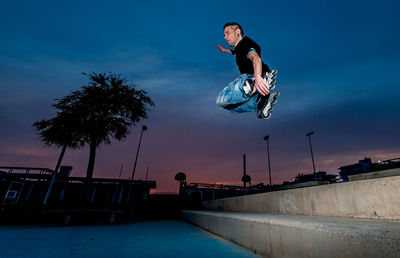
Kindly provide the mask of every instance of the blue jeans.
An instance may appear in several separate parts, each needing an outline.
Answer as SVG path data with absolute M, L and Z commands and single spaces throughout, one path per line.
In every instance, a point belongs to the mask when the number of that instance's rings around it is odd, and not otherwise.
M 243 86 L 247 78 L 248 79 L 254 76 L 250 74 L 242 74 L 230 83 L 220 92 L 216 99 L 216 104 L 226 109 L 236 113 L 257 111 L 257 101 L 258 93 L 251 94 L 250 97 L 246 95 L 243 89 Z

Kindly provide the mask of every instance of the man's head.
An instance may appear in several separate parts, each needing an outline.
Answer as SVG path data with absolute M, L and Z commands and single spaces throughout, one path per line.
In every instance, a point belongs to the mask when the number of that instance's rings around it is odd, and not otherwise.
M 241 26 L 237 23 L 231 22 L 224 24 L 224 37 L 228 44 L 231 46 L 235 47 L 240 40 L 243 36 L 243 30 Z

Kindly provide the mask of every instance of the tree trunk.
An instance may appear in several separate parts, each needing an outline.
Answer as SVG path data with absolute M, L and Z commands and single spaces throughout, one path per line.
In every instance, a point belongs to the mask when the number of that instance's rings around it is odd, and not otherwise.
M 86 178 L 88 179 L 92 179 L 93 175 L 95 160 L 96 155 L 96 151 L 97 145 L 96 145 L 93 140 L 90 144 L 90 150 L 89 161 L 87 169 L 87 173 Z

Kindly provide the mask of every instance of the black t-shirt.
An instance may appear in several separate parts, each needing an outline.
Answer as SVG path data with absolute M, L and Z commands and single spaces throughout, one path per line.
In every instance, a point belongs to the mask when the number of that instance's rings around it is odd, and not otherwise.
M 254 74 L 254 70 L 252 61 L 248 58 L 248 54 L 253 48 L 261 58 L 261 49 L 259 45 L 251 39 L 246 36 L 241 39 L 237 45 L 234 50 L 234 52 L 236 55 L 236 62 L 239 70 L 241 74 Z M 262 66 L 262 73 L 269 72 L 270 72 L 270 68 L 263 61 Z

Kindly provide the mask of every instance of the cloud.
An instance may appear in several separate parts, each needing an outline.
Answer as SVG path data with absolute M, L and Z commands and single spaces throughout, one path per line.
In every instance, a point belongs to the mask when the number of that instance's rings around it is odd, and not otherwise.
M 176 16 L 166 12 L 171 3 L 135 3 L 133 7 L 126 3 L 98 4 L 94 13 L 90 5 L 82 3 L 55 3 L 45 6 L 40 3 L 18 6 L 10 2 L 5 4 L 1 18 L 3 28 L 0 55 L 0 73 L 1 87 L 0 118 L 2 122 L 0 140 L 4 146 L 1 157 L 1 163 L 48 166 L 53 167 L 59 154 L 53 149 L 41 148 L 31 124 L 39 119 L 52 117 L 54 99 L 63 96 L 87 83 L 87 79 L 81 72 L 117 72 L 148 92 L 157 105 L 143 123 L 150 128 L 145 133 L 136 176 L 144 178 L 147 167 L 150 167 L 150 179 L 157 179 L 160 191 L 173 191 L 178 189 L 173 175 L 184 170 L 191 182 L 241 182 L 243 152 L 247 155 L 249 172 L 255 182 L 266 182 L 266 151 L 263 137 L 269 133 L 274 184 L 292 178 L 299 172 L 310 172 L 312 168 L 306 134 L 310 130 L 317 132 L 312 137 L 317 167 L 334 174 L 341 165 L 353 163 L 367 155 L 380 160 L 397 156 L 399 139 L 397 117 L 400 112 L 398 102 L 400 80 L 397 75 L 400 54 L 398 29 L 400 22 L 396 12 L 399 3 L 392 1 L 376 4 L 372 1 L 347 3 L 341 2 L 308 0 L 300 3 L 263 2 L 255 12 L 239 14 L 233 19 L 242 23 L 246 33 L 262 46 L 262 58 L 273 68 L 279 70 L 277 88 L 281 95 L 270 120 L 258 120 L 254 114 L 233 114 L 215 105 L 215 95 L 238 74 L 234 58 L 217 51 L 216 44 L 224 44 L 222 25 L 231 19 L 237 2 L 222 7 L 207 1 L 195 5 L 175 2 Z M 110 146 L 101 146 L 97 156 L 95 176 L 118 177 L 123 163 L 122 178 L 130 178 L 140 130 L 140 124 L 124 142 L 115 142 Z M 66 152 L 65 163 L 74 166 L 73 174 L 84 176 L 88 159 L 88 149 Z M 154 19 L 146 19 L 150 10 Z M 205 10 L 208 18 L 203 20 Z
M 1 151 L 4 153 L 6 153 L 9 155 L 13 155 L 23 157 L 27 157 L 25 156 L 36 158 L 41 158 L 48 157 L 49 155 L 49 150 L 42 148 L 35 147 L 29 146 L 16 146 L 10 145 L 5 148 L 6 149 Z

